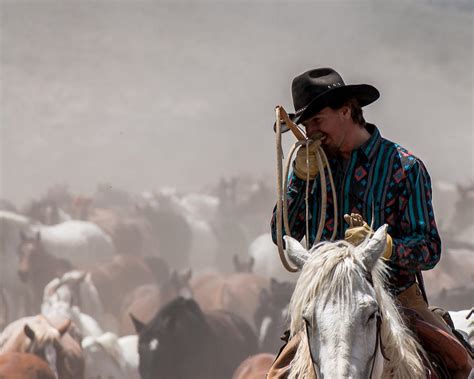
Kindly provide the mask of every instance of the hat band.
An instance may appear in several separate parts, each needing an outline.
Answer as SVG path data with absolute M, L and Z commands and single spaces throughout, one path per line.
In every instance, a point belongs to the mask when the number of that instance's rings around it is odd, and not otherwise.
M 338 82 L 327 85 L 327 88 L 329 89 L 325 91 L 319 95 L 318 96 L 318 97 L 328 92 L 328 91 L 329 90 L 336 87 L 345 86 L 344 82 Z M 306 106 L 295 111 L 295 116 L 297 116 L 307 109 L 306 108 L 310 105 L 306 105 Z

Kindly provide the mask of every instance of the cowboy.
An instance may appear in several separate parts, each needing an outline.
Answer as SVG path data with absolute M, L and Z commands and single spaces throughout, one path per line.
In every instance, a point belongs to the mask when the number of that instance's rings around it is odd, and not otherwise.
M 334 221 L 334 206 L 331 185 L 327 187 L 327 207 L 321 240 L 329 240 L 337 223 L 336 240 L 343 238 L 357 246 L 372 230 L 368 224 L 375 230 L 383 224 L 388 224 L 388 242 L 383 258 L 389 269 L 388 285 L 391 293 L 396 296 L 401 306 L 417 311 L 424 320 L 450 334 L 451 330 L 441 318 L 430 311 L 422 288 L 420 271 L 432 269 L 438 263 L 441 253 L 441 243 L 434 216 L 430 176 L 422 161 L 400 145 L 382 137 L 378 128 L 364 119 L 362 108 L 376 101 L 380 95 L 376 88 L 367 84 L 346 85 L 340 75 L 332 68 L 318 68 L 302 73 L 293 80 L 292 91 L 295 113 L 288 116 L 296 124 L 302 124 L 312 143 L 299 149 L 294 161 L 287 192 L 289 223 L 292 237 L 301 240 L 306 234 L 306 185 L 309 177 L 309 228 L 307 237 L 310 247 L 315 240 L 321 211 L 319 200 L 321 196 L 320 172 L 316 154 L 318 147 L 322 146 L 327 156 L 336 189 L 338 219 Z M 276 244 L 276 212 L 275 208 L 271 224 L 273 240 Z M 325 169 L 326 183 L 330 183 L 328 173 Z M 284 123 L 281 131 L 288 131 Z

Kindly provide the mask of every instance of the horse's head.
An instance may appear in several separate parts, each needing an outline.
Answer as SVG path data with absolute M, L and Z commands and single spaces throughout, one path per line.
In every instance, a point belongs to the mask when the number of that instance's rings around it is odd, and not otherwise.
M 37 355 L 47 362 L 49 366 L 54 373 L 58 374 L 58 356 L 62 355 L 62 349 L 61 338 L 67 331 L 71 324 L 71 320 L 65 320 L 58 328 L 54 327 L 43 316 L 38 316 L 36 320 L 32 324 L 26 323 L 23 328 L 25 336 L 28 338 L 27 348 L 27 352 Z
M 139 335 L 138 351 L 140 359 L 139 370 L 142 378 L 173 377 L 189 377 L 178 374 L 186 369 L 186 365 L 175 365 L 180 357 L 189 355 L 192 351 L 192 356 L 199 356 L 206 338 L 210 338 L 210 327 L 199 305 L 192 299 L 178 297 L 162 308 L 148 324 L 143 323 L 130 314 L 136 330 Z
M 291 377 L 300 377 L 302 372 L 314 371 L 319 378 L 364 378 L 381 377 L 384 368 L 382 352 L 390 334 L 387 330 L 390 326 L 382 327 L 382 319 L 400 320 L 391 299 L 383 289 L 384 265 L 380 258 L 384 251 L 386 244 L 387 226 L 381 226 L 372 237 L 357 248 L 345 241 L 320 243 L 308 252 L 299 242 L 289 237 L 285 237 L 287 252 L 291 260 L 301 271 L 290 305 L 292 335 L 303 332 L 302 342 L 295 359 Z M 398 323 L 397 328 L 402 329 Z

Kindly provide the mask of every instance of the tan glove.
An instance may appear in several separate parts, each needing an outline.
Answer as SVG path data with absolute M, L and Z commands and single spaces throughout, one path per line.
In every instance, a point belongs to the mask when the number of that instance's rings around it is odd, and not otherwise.
M 349 228 L 345 231 L 345 240 L 355 246 L 357 246 L 366 239 L 367 235 L 372 235 L 373 231 L 369 225 L 364 221 L 361 215 L 352 213 L 351 215 L 345 214 L 343 219 L 349 224 Z M 393 243 L 392 238 L 387 232 L 386 248 L 382 256 L 382 259 L 389 260 L 392 254 L 392 249 Z
M 307 173 L 309 167 L 309 179 L 312 180 L 318 175 L 319 169 L 316 153 L 318 149 L 321 145 L 321 139 L 318 138 L 322 135 L 317 135 L 315 140 L 308 146 L 309 152 L 308 160 L 309 164 L 307 165 L 306 146 L 302 146 L 297 152 L 296 157 L 294 163 L 294 172 L 299 179 L 307 180 Z M 322 161 L 324 166 L 325 168 L 325 163 L 326 162 Z

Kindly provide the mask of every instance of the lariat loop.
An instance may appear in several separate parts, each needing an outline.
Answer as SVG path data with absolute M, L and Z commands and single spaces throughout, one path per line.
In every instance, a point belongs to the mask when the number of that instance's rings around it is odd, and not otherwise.
M 291 230 L 288 218 L 287 199 L 288 177 L 293 156 L 296 150 L 302 146 L 306 146 L 306 155 L 307 173 L 305 191 L 306 230 L 305 237 L 308 251 L 310 249 L 309 240 L 309 188 L 310 184 L 309 171 L 309 145 L 313 143 L 317 143 L 316 156 L 321 184 L 321 210 L 317 233 L 314 243 L 315 245 L 321 238 L 325 223 L 327 207 L 327 190 L 326 169 L 328 175 L 333 199 L 334 219 L 334 227 L 331 240 L 334 240 L 337 232 L 337 195 L 335 189 L 334 181 L 327 157 L 323 149 L 319 140 L 314 141 L 307 138 L 305 134 L 289 118 L 283 107 L 277 106 L 275 110 L 276 124 L 275 123 L 276 139 L 277 167 L 277 210 L 276 214 L 277 244 L 280 258 L 285 269 L 291 272 L 297 272 L 298 270 L 289 264 L 284 251 L 283 244 L 283 225 L 285 230 L 285 235 L 291 236 Z M 281 140 L 281 123 L 283 120 L 296 137 L 297 141 L 291 147 L 286 160 L 284 175 L 282 167 L 283 156 Z

